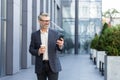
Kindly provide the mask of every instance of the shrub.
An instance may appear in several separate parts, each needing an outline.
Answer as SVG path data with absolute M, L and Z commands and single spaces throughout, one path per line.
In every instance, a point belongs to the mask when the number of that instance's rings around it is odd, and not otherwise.
M 118 26 L 110 27 L 105 27 L 103 28 L 101 33 L 100 36 L 100 37 L 97 35 L 95 36 L 91 43 L 91 48 L 97 49 L 99 51 L 106 51 L 106 54 L 112 56 L 120 56 L 120 25 L 116 25 Z M 103 25 L 106 26 L 106 25 L 107 24 Z
M 97 34 L 95 34 L 95 36 L 91 42 L 90 48 L 95 49 L 96 49 L 96 48 L 98 41 L 99 38 Z
M 100 34 L 96 47 L 97 50 L 100 51 L 104 51 L 105 49 L 105 44 L 104 43 L 106 38 L 104 34 L 105 34 L 105 30 L 108 28 L 108 24 L 106 23 L 104 23 L 103 27 Z
M 114 27 L 108 28 L 106 29 L 104 34 L 105 38 L 104 44 L 106 53 L 108 54 L 106 55 L 119 56 L 120 56 L 120 26 L 116 27 Z

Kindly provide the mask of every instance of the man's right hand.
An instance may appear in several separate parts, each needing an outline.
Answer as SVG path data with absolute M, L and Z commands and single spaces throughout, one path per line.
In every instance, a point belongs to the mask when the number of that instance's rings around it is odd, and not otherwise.
M 44 54 L 46 49 L 45 45 L 41 45 L 41 48 L 40 46 L 38 54 L 41 55 L 39 54 Z

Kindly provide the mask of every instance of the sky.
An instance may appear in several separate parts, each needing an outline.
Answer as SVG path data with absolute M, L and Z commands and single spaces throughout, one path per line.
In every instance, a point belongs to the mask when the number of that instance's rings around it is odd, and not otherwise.
M 102 11 L 104 12 L 109 9 L 114 8 L 119 11 L 120 11 L 120 5 L 119 0 L 102 0 Z

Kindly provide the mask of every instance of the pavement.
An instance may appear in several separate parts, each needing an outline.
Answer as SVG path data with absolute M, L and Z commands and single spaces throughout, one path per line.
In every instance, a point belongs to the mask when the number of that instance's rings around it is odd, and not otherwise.
M 94 64 L 90 59 L 89 54 L 80 54 L 76 55 L 72 54 L 62 54 L 61 56 L 60 54 L 60 59 L 62 66 L 62 70 L 59 74 L 59 80 L 104 80 L 104 76 L 101 75 L 99 71 Z M 27 69 L 23 69 L 19 72 L 13 75 L 7 76 L 0 78 L 0 80 L 37 80 L 36 76 L 34 72 L 34 65 L 32 66 L 31 67 Z

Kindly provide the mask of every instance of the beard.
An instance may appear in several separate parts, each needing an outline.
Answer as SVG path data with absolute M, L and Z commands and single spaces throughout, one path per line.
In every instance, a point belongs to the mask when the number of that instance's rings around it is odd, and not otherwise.
M 46 26 L 41 26 L 41 28 L 46 29 L 48 28 L 48 25 L 44 25 Z

